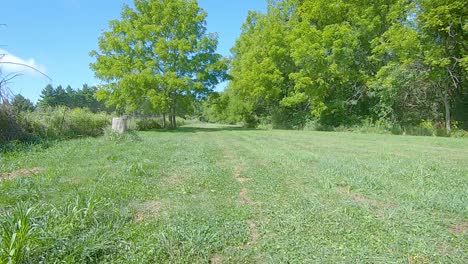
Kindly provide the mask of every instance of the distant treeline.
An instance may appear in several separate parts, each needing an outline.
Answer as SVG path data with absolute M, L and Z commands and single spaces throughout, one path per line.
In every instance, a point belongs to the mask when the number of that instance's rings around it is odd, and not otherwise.
M 434 127 L 449 132 L 455 127 L 468 127 L 468 92 L 467 87 L 468 55 L 468 36 L 467 32 L 468 6 L 466 0 L 420 0 L 412 1 L 390 0 L 366 0 L 354 1 L 332 0 L 269 0 L 268 13 L 250 12 L 243 26 L 241 34 L 232 50 L 233 54 L 230 75 L 232 80 L 225 92 L 212 95 L 204 105 L 204 118 L 209 121 L 234 123 L 242 122 L 249 126 L 268 125 L 280 128 L 303 128 L 311 124 L 329 127 L 345 127 L 358 126 L 363 123 L 382 124 L 389 127 L 424 126 Z
M 63 106 L 67 107 L 71 109 L 78 108 L 86 108 L 94 112 L 111 112 L 115 110 L 106 106 L 104 102 L 100 102 L 96 99 L 95 95 L 98 88 L 94 86 L 89 86 L 86 84 L 80 89 L 74 89 L 68 86 L 65 89 L 60 85 L 54 88 L 50 83 L 41 92 L 40 98 L 36 105 L 30 100 L 19 94 L 14 96 L 11 102 L 12 108 L 18 112 L 29 112 L 34 111 L 37 107 L 41 108 Z
M 80 89 L 74 89 L 69 86 L 68 85 L 65 89 L 60 85 L 54 88 L 52 85 L 47 85 L 42 91 L 37 106 L 42 107 L 50 106 L 52 107 L 61 106 L 65 106 L 72 109 L 75 108 L 87 108 L 94 112 L 109 111 L 114 110 L 107 108 L 104 102 L 100 102 L 96 99 L 95 95 L 98 88 L 95 86 L 89 86 L 86 84 Z
M 36 105 L 30 100 L 19 94 L 13 97 L 11 104 L 14 110 L 18 112 L 27 112 L 34 111 L 37 107 L 42 108 L 63 106 L 71 109 L 80 108 L 86 108 L 94 112 L 111 112 L 115 109 L 107 107 L 104 102 L 100 102 L 96 99 L 95 94 L 98 88 L 94 86 L 89 86 L 86 84 L 80 89 L 74 89 L 68 86 L 65 89 L 60 85 L 54 88 L 50 83 L 41 92 L 40 98 Z

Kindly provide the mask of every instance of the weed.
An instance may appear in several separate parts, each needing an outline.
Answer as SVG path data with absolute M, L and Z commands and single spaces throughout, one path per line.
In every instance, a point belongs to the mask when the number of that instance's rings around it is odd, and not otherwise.
M 1 228 L 0 253 L 0 259 L 2 263 L 20 263 L 27 259 L 33 249 L 34 251 L 34 235 L 35 227 L 32 220 L 32 208 L 28 208 L 25 204 L 20 203 L 10 211 L 6 212 L 6 215 L 2 217 L 2 221 L 0 223 Z
M 127 141 L 136 142 L 141 141 L 141 139 L 135 131 L 131 130 L 128 131 L 124 133 L 119 133 L 115 131 L 110 127 L 106 127 L 104 130 L 104 139 L 108 141 L 119 143 L 122 143 Z

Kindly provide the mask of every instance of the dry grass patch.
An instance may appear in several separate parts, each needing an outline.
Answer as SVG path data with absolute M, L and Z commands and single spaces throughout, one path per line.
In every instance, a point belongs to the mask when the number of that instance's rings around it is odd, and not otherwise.
M 177 174 L 178 173 L 173 173 L 171 176 L 166 178 L 165 181 L 168 185 L 172 186 L 176 186 L 181 184 L 183 181 L 182 177 Z
M 241 203 L 249 205 L 255 204 L 254 203 L 250 197 L 249 197 L 247 193 L 249 191 L 245 188 L 242 188 L 239 194 L 239 199 Z
M 454 234 L 455 235 L 463 235 L 468 233 L 468 222 L 464 222 L 466 221 L 452 225 L 449 229 L 450 233 Z
M 409 264 L 427 264 L 431 263 L 427 257 L 423 256 L 416 255 L 414 256 L 409 256 L 408 259 L 407 258 Z
M 259 238 L 259 234 L 257 228 L 257 227 L 254 221 L 250 220 L 248 220 L 247 223 L 249 230 L 250 236 L 250 240 L 248 244 L 249 245 L 255 244 L 258 240 Z
M 223 263 L 221 255 L 217 254 L 216 254 L 210 259 L 210 263 L 213 264 L 219 264 Z
M 236 179 L 241 183 L 245 183 L 251 180 L 248 178 L 243 178 L 241 177 Z
M 39 174 L 45 170 L 43 168 L 35 167 L 36 168 L 26 169 L 22 169 L 14 171 L 10 173 L 6 173 L 0 174 L 0 181 L 7 180 L 11 180 L 15 179 L 19 177 L 26 177 L 33 176 Z
M 143 203 L 135 205 L 134 221 L 137 222 L 141 222 L 149 218 L 155 218 L 159 216 L 162 207 L 162 203 L 158 201 L 148 201 Z
M 441 244 L 437 245 L 437 249 L 438 253 L 445 257 L 449 256 L 453 254 L 454 250 L 451 246 L 445 243 L 443 244 Z

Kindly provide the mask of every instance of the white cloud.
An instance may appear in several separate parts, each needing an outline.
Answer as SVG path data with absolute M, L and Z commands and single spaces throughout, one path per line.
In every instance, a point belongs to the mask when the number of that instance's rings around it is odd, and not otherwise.
M 34 75 L 39 74 L 29 67 L 35 68 L 36 69 L 43 73 L 46 73 L 46 68 L 42 65 L 38 64 L 35 59 L 31 58 L 27 59 L 23 59 L 12 54 L 5 50 L 0 49 L 0 68 L 3 72 L 8 73 L 18 73 Z

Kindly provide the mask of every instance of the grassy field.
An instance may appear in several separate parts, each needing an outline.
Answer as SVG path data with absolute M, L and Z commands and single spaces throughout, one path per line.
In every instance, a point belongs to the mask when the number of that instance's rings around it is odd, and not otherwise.
M 0 170 L 3 179 L 0 183 L 0 214 L 2 246 L 0 261 L 7 261 L 10 254 L 18 261 L 50 263 L 59 260 L 68 263 L 78 262 L 145 263 L 311 263 L 468 263 L 468 139 L 311 132 L 244 130 L 232 127 L 199 125 L 168 132 L 148 132 L 130 135 L 123 139 L 110 138 L 84 139 L 57 143 L 46 149 L 36 148 L 30 151 L 6 154 L 0 160 Z M 11 254 L 11 249 L 22 249 Z

